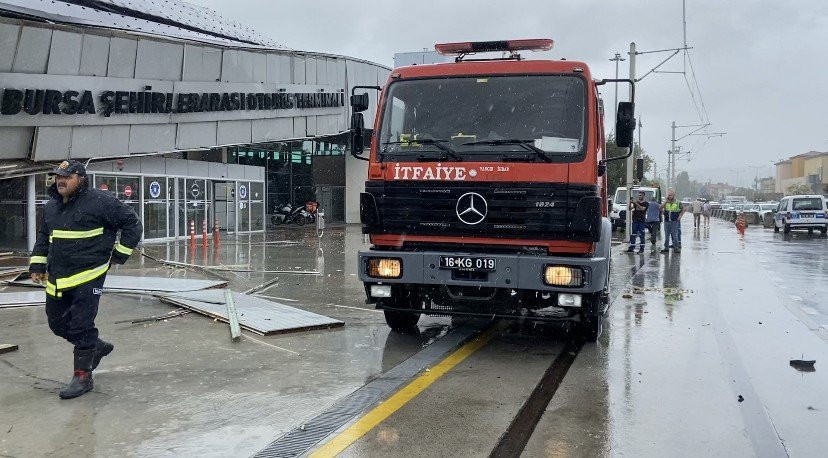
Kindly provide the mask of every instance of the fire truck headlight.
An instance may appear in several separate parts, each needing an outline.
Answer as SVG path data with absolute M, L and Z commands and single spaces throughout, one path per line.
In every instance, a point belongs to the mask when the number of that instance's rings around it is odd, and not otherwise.
M 580 267 L 560 266 L 549 265 L 545 267 L 544 276 L 544 280 L 546 284 L 552 286 L 575 287 L 579 287 L 583 285 L 583 271 Z
M 367 262 L 367 272 L 369 276 L 376 278 L 400 278 L 402 273 L 402 263 L 400 259 L 388 258 L 370 258 Z

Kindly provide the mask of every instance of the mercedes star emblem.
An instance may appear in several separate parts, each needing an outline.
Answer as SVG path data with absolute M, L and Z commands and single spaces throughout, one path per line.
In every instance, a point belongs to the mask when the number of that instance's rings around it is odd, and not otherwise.
M 462 195 L 458 200 L 456 206 L 456 214 L 460 221 L 468 225 L 475 225 L 481 223 L 485 218 L 488 212 L 488 206 L 484 197 L 477 193 L 473 192 L 469 192 Z

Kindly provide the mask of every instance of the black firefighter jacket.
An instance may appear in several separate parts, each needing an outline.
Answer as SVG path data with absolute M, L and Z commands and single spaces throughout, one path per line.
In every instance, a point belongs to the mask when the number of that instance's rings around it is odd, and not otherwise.
M 40 227 L 30 260 L 30 272 L 48 273 L 46 293 L 54 297 L 62 297 L 62 290 L 69 289 L 100 277 L 108 270 L 110 263 L 123 264 L 141 239 L 142 225 L 132 208 L 117 199 L 109 193 L 83 186 L 64 204 L 54 184 L 49 189 L 50 201 L 45 205 L 43 222 Z M 116 236 L 120 229 L 120 239 L 116 244 Z

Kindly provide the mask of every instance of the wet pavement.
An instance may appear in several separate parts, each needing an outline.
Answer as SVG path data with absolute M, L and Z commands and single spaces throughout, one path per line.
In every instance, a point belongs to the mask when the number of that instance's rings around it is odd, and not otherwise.
M 225 240 L 218 250 L 189 249 L 186 244 L 147 245 L 146 252 L 155 258 L 255 271 L 205 273 L 166 266 L 135 256 L 115 274 L 199 278 L 226 277 L 237 292 L 277 280 L 259 293 L 283 303 L 345 321 L 343 328 L 265 337 L 245 333 L 241 342 L 231 343 L 227 325 L 193 313 L 153 324 L 113 324 L 121 320 L 167 313 L 173 308 L 147 296 L 104 294 L 98 321 L 103 336 L 117 345 L 95 374 L 95 391 L 73 401 L 60 401 L 55 394 L 71 373 L 71 347 L 48 330 L 42 306 L 0 310 L 0 343 L 17 343 L 21 350 L 0 357 L 0 456 L 82 455 L 93 456 L 251 456 L 280 436 L 319 415 L 339 400 L 392 369 L 459 326 L 487 329 L 492 338 L 388 412 L 384 419 L 346 442 L 342 456 L 487 456 L 496 446 L 573 337 L 566 325 L 525 326 L 462 322 L 441 317 L 422 317 L 418 334 L 404 335 L 389 332 L 380 313 L 364 303 L 364 291 L 356 276 L 356 252 L 365 245 L 358 226 L 331 228 L 320 241 L 307 227 Z M 611 281 L 613 300 L 600 341 L 580 347 L 536 425 L 528 432 L 523 456 L 687 455 L 774 456 L 821 456 L 828 447 L 828 369 L 828 328 L 828 264 L 828 240 L 804 233 L 785 236 L 757 226 L 738 236 L 733 225 L 715 219 L 711 229 L 694 231 L 688 218 L 683 229 L 684 251 L 662 255 L 648 246 L 644 254 L 627 254 L 620 235 L 614 250 Z M 342 433 L 388 405 L 375 404 L 325 440 L 340 439 Z M 790 358 L 817 359 L 816 372 L 802 373 L 789 366 Z M 319 271 L 321 275 L 267 274 L 261 270 Z

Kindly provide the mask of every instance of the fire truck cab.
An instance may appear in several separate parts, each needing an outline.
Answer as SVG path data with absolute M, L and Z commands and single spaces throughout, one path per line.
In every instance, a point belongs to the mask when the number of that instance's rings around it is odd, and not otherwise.
M 552 39 L 437 44 L 437 52 L 454 55 L 456 62 L 396 68 L 379 92 L 378 111 L 373 129 L 364 128 L 361 112 L 367 109 L 369 93 L 353 94 L 351 150 L 356 157 L 370 145 L 368 178 L 359 200 L 364 234 L 370 235 L 371 249 L 358 253 L 360 280 L 364 283 L 368 302 L 385 311 L 387 324 L 399 331 L 416 326 L 420 314 L 517 318 L 546 321 L 572 320 L 586 339 L 595 340 L 601 335 L 603 317 L 608 307 L 611 225 L 607 214 L 606 161 L 619 158 L 606 158 L 602 105 L 597 86 L 611 81 L 633 83 L 628 80 L 594 80 L 586 63 L 566 60 L 525 60 L 519 52 L 552 49 Z M 621 102 L 618 110 L 616 136 L 619 146 L 630 147 L 634 123 L 632 102 Z M 494 58 L 479 55 L 487 52 L 495 53 Z

